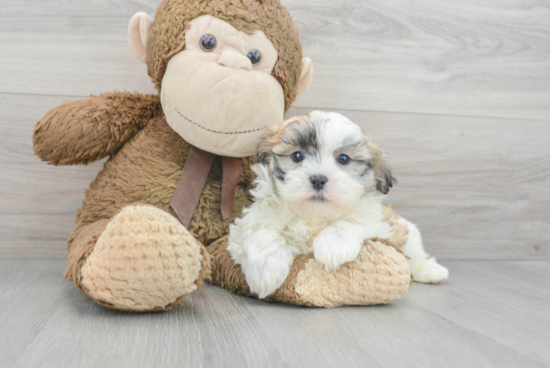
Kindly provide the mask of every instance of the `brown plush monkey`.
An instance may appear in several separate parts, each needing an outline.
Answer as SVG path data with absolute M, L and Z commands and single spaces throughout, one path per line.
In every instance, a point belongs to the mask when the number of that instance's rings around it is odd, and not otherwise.
M 63 104 L 49 112 L 36 126 L 33 137 L 35 153 L 43 160 L 55 165 L 84 164 L 110 156 L 103 169 L 91 185 L 76 219 L 77 227 L 68 242 L 69 254 L 65 276 L 92 299 L 102 305 L 122 310 L 139 311 L 167 310 L 188 293 L 197 290 L 206 279 L 236 292 L 249 293 L 244 277 L 225 250 L 229 225 L 249 203 L 248 192 L 253 179 L 250 168 L 259 138 L 267 125 L 279 123 L 294 100 L 308 88 L 312 74 L 311 60 L 303 58 L 299 36 L 288 13 L 278 0 L 164 0 L 158 7 L 154 21 L 145 13 L 138 13 L 131 19 L 128 33 L 130 46 L 139 59 L 147 63 L 149 73 L 160 96 L 115 92 Z M 407 262 L 401 253 L 379 241 L 367 242 L 358 259 L 335 272 L 327 273 L 309 256 L 298 257 L 288 280 L 271 299 L 300 305 L 325 306 L 386 303 L 401 296 L 407 291 L 410 279 Z M 213 161 L 188 227 L 183 226 L 170 204 L 179 182 L 191 179 L 183 173 L 192 152 L 208 152 Z M 220 211 L 226 157 L 239 158 L 241 168 L 229 218 L 224 220 Z M 399 247 L 404 230 L 395 222 L 397 236 L 384 242 Z M 392 212 L 388 211 L 387 220 L 392 222 Z

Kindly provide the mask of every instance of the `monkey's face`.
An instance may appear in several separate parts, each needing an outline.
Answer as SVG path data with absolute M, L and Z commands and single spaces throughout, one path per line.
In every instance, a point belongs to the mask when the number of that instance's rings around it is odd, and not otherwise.
M 262 134 L 267 126 L 282 121 L 284 113 L 284 96 L 282 87 L 271 74 L 273 68 L 277 60 L 277 52 L 271 41 L 260 30 L 252 34 L 237 31 L 234 27 L 219 19 L 206 14 L 191 21 L 185 37 L 186 49 L 172 57 L 168 64 L 162 83 L 161 98 L 163 109 L 169 125 L 188 142 L 206 151 L 221 155 L 237 157 L 253 155 Z
M 267 126 L 281 122 L 285 111 L 293 101 L 307 90 L 312 78 L 312 64 L 310 58 L 302 57 L 298 34 L 287 11 L 278 1 L 260 2 L 253 0 L 244 0 L 237 2 L 218 2 L 163 0 L 157 10 L 157 18 L 154 22 L 149 15 L 140 12 L 134 15 L 130 21 L 128 32 L 130 47 L 139 60 L 148 64 L 148 71 L 161 95 L 162 106 L 169 125 L 188 142 L 206 151 L 225 156 L 241 157 L 253 155 L 262 134 Z M 249 24 L 246 17 L 242 17 L 243 12 L 250 15 Z M 252 33 L 244 32 L 248 29 L 257 30 Z M 224 12 L 229 12 L 242 16 L 229 15 Z

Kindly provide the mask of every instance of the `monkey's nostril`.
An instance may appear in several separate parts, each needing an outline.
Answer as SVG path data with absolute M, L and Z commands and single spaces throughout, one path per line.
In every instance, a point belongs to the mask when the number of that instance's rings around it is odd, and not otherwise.
M 241 69 L 252 70 L 252 64 L 249 58 L 239 53 L 232 51 L 226 50 L 221 53 L 218 59 L 219 64 L 228 67 L 236 69 Z
M 321 190 L 327 182 L 328 180 L 326 176 L 322 175 L 312 175 L 314 176 L 310 176 L 310 181 L 314 189 L 319 190 Z

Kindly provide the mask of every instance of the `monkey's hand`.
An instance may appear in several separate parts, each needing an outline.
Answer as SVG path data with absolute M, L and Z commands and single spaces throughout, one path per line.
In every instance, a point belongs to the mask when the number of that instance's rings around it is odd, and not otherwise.
M 114 152 L 130 139 L 154 117 L 163 114 L 158 96 L 124 92 L 113 92 L 89 98 L 67 102 L 51 110 L 37 123 L 33 135 L 34 151 L 41 159 L 55 165 L 86 164 L 100 159 Z

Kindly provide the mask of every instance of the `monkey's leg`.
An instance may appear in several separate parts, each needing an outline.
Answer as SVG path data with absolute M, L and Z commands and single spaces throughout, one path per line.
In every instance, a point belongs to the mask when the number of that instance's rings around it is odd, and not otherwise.
M 74 281 L 78 288 L 101 305 L 116 309 L 132 311 L 148 311 L 167 310 L 180 301 L 183 296 L 198 289 L 210 273 L 210 257 L 204 248 L 187 230 L 179 221 L 169 214 L 155 207 L 146 205 L 132 205 L 124 208 L 109 221 L 103 220 L 77 229 L 70 239 L 68 265 L 64 276 Z
M 407 292 L 411 280 L 409 268 L 406 258 L 393 247 L 376 241 L 366 241 L 356 260 L 345 264 L 335 271 L 326 271 L 324 265 L 314 259 L 312 254 L 298 256 L 295 260 L 289 275 L 281 287 L 268 300 L 292 304 L 320 307 L 334 307 L 344 305 L 367 305 L 384 304 L 401 297 Z M 208 250 L 212 258 L 212 275 L 211 282 L 238 294 L 251 294 L 240 265 L 236 264 L 227 250 L 227 237 L 223 237 L 209 246 Z

